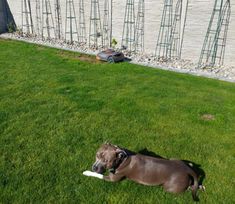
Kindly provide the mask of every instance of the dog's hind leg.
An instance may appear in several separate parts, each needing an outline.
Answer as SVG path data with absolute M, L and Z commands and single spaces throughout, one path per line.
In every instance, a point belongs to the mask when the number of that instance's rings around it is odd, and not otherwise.
M 170 177 L 168 181 L 163 184 L 163 188 L 168 192 L 174 193 L 177 194 L 184 192 L 188 188 L 190 180 L 189 179 L 188 175 L 183 173 L 177 174 L 175 174 Z

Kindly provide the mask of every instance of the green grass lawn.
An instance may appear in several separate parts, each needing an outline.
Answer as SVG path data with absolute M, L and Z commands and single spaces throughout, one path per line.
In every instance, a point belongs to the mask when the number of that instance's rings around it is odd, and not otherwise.
M 209 79 L 144 67 L 126 63 L 113 64 L 97 63 L 92 57 L 20 42 L 5 40 L 0 40 L 0 203 L 101 203 L 136 204 L 151 203 L 192 203 L 191 191 L 178 196 L 164 192 L 161 187 L 147 187 L 127 180 L 117 183 L 111 183 L 93 178 L 83 176 L 82 172 L 90 168 L 95 159 L 96 150 L 103 142 L 107 141 L 135 151 L 139 151 L 145 148 L 167 158 L 178 158 L 192 161 L 200 165 L 207 175 L 204 181 L 206 192 L 199 192 L 200 203 L 235 203 L 235 94 L 235 84 Z M 205 114 L 210 114 L 208 118 Z

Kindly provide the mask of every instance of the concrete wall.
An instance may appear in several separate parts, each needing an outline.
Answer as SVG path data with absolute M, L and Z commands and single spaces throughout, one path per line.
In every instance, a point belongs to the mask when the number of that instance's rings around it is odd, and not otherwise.
M 195 62 L 197 62 L 199 58 L 204 39 L 206 33 L 214 3 L 214 0 L 189 0 L 189 6 L 187 18 L 183 48 L 182 53 L 182 58 L 186 59 L 190 59 Z M 145 41 L 145 49 L 146 53 L 154 53 L 157 41 L 163 6 L 163 0 L 145 0 L 146 8 Z M 125 7 L 126 0 L 113 0 L 113 5 L 114 9 L 113 13 L 114 17 L 113 24 L 113 36 L 118 42 L 120 45 L 122 34 L 124 17 Z M 231 21 L 229 29 L 228 36 L 226 51 L 225 62 L 226 65 L 235 65 L 235 1 L 231 1 L 232 10 L 231 17 Z M 16 23 L 20 28 L 21 24 L 21 0 L 8 0 L 10 7 L 15 19 Z M 84 0 L 85 6 L 86 21 L 87 29 L 87 35 L 89 30 L 90 0 Z M 62 9 L 63 28 L 65 24 L 65 0 L 60 0 Z M 101 17 L 103 17 L 103 8 L 104 0 L 100 0 Z M 31 0 L 32 4 L 33 13 L 35 14 L 35 0 Z M 78 0 L 74 0 L 77 14 L 78 14 Z M 52 8 L 54 12 L 54 0 L 51 0 Z M 139 0 L 135 0 L 137 6 L 138 1 Z M 185 4 L 186 0 L 184 0 Z M 34 18 L 35 21 L 35 15 Z

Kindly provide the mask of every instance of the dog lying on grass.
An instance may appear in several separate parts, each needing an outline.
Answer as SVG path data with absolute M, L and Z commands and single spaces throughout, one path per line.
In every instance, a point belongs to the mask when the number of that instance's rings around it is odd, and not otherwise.
M 147 185 L 151 186 L 160 185 L 168 192 L 175 193 L 181 193 L 188 189 L 191 189 L 192 193 L 193 200 L 197 201 L 197 189 L 203 189 L 204 191 L 204 186 L 199 186 L 198 181 L 198 175 L 187 165 L 183 161 L 174 159 L 170 160 L 162 158 L 158 158 L 135 153 L 130 151 L 108 143 L 101 146 L 96 154 L 96 160 L 92 167 L 93 172 L 89 171 L 84 171 L 83 175 L 95 177 L 109 181 L 115 182 L 127 178 L 141 184 Z M 107 169 L 110 171 L 109 175 L 105 176 L 103 175 Z

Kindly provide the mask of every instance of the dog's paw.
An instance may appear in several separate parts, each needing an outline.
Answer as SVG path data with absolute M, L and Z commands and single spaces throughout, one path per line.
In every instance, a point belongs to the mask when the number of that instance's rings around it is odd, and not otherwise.
M 199 189 L 203 191 L 207 190 L 206 189 L 205 186 L 201 185 L 199 185 Z
M 101 174 L 99 174 L 95 172 L 90 171 L 86 170 L 88 171 L 84 171 L 83 174 L 83 175 L 88 176 L 99 178 L 99 179 L 103 179 L 105 177 Z

